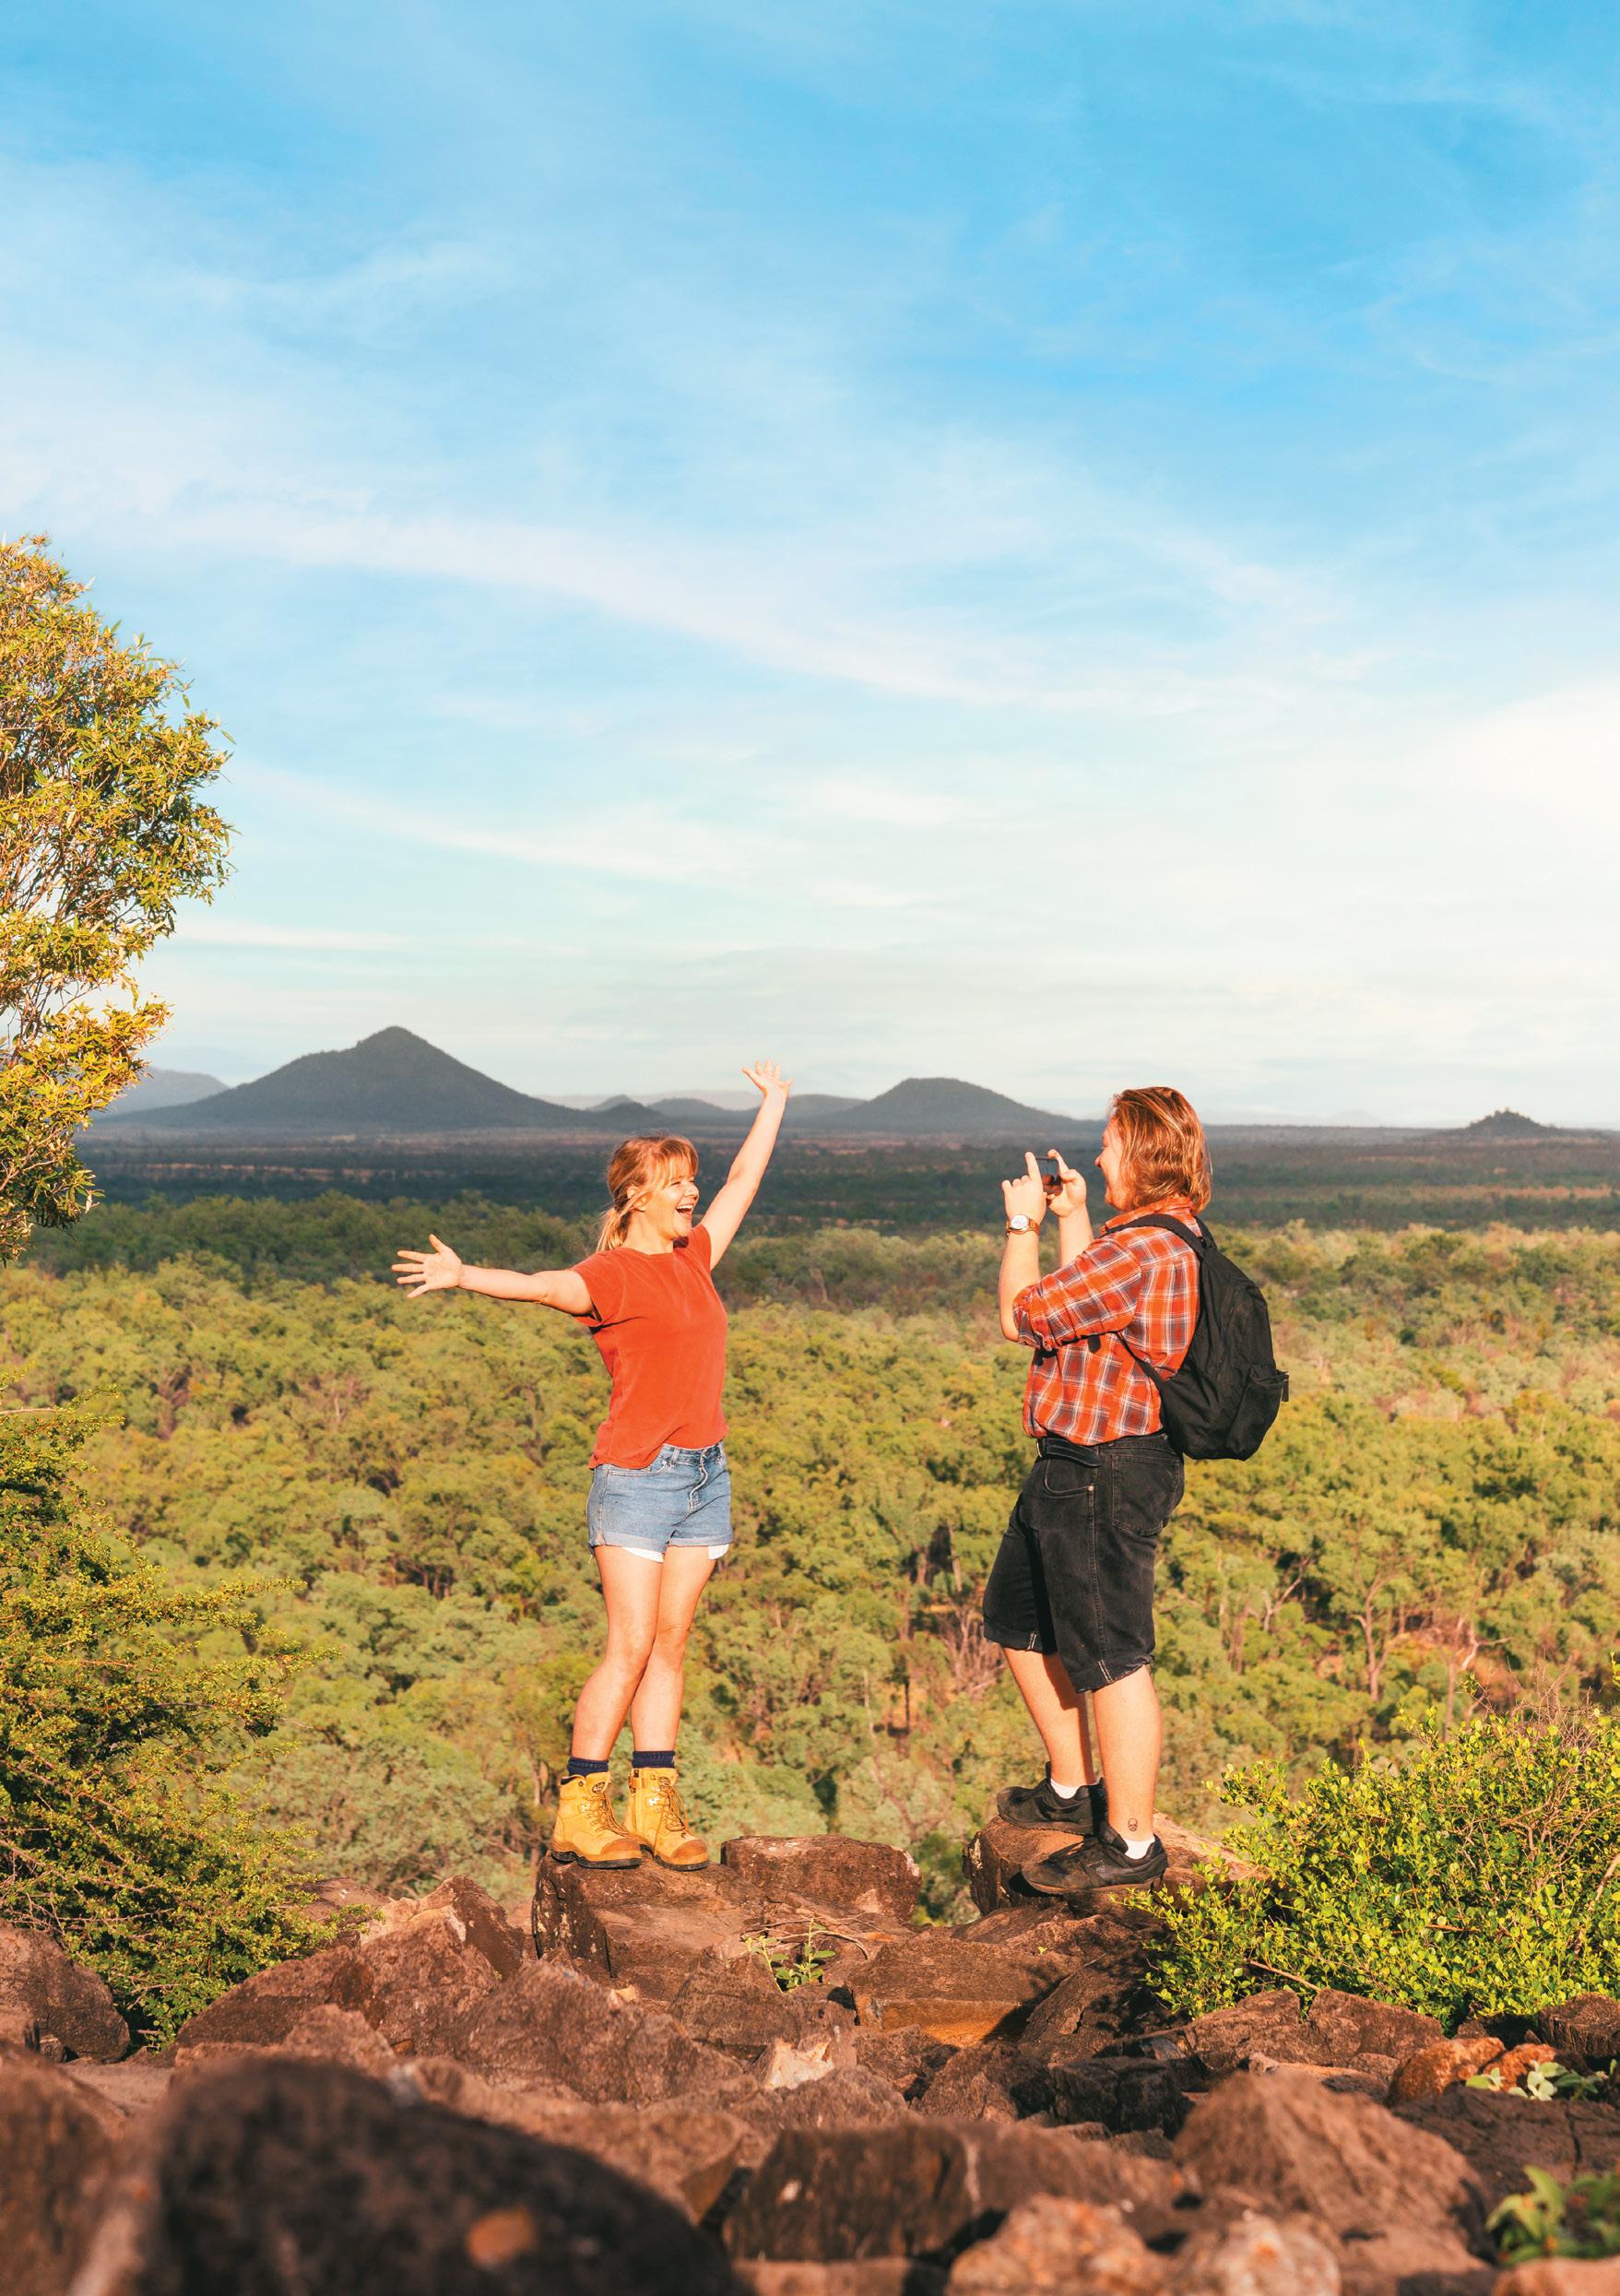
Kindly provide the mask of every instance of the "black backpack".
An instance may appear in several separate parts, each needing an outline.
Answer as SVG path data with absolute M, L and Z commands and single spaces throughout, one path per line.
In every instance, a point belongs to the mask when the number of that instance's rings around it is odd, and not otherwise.
M 1197 1460 L 1250 1458 L 1259 1446 L 1289 1392 L 1288 1378 L 1275 1365 L 1268 1309 L 1260 1287 L 1216 1248 L 1213 1237 L 1161 1213 L 1118 1223 L 1113 1234 L 1129 1227 L 1156 1227 L 1173 1234 L 1194 1249 L 1199 1258 L 1199 1308 L 1193 1334 L 1183 1363 L 1174 1374 L 1165 1375 L 1117 1336 L 1160 1392 L 1162 1426 L 1172 1445 L 1185 1456 Z

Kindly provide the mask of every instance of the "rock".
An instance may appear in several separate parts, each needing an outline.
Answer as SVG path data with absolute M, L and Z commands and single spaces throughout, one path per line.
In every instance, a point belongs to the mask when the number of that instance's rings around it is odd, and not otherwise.
M 217 2041 L 273 2047 L 313 2008 L 329 2006 L 363 2012 L 372 1989 L 366 1969 L 354 1947 L 345 1945 L 326 1948 L 272 1966 L 231 1989 L 185 2022 L 177 2039 L 183 2048 Z
M 956 2050 L 916 2027 L 856 2028 L 850 2035 L 848 2044 L 854 2062 L 893 2082 L 913 2101 L 925 2091 L 929 2081 L 952 2061 Z
M 1396 2068 L 1395 2060 L 1367 2056 L 1360 2059 L 1355 2066 L 1319 2065 L 1313 2063 L 1301 2064 L 1287 2060 L 1273 2060 L 1257 2052 L 1249 2056 L 1246 2069 L 1258 2073 L 1287 2072 L 1298 2074 L 1339 2093 L 1367 2096 L 1381 2103 L 1386 2101 Z
M 740 2284 L 711 2242 L 660 2196 L 584 2153 L 419 2102 L 401 2104 L 384 2086 L 341 2066 L 283 2058 L 199 2073 L 158 2116 L 139 2162 L 101 2227 L 76 2296 L 181 2296 L 184 2290 L 229 2290 L 236 2296 L 740 2296 Z
M 1106 2053 L 1128 2027 L 1129 2006 L 1140 1979 L 1134 1967 L 1124 1973 L 1106 1963 L 1091 1963 L 1066 1975 L 1033 2009 L 1023 2029 L 1025 2044 L 1032 2049 L 1050 2040 L 1083 2039 L 1095 2053 Z M 1078 2052 L 1070 2048 L 1064 2054 L 1071 2058 Z
M 712 1950 L 695 1959 L 668 2004 L 668 2013 L 691 2038 L 751 2062 L 758 2059 L 778 2041 L 790 2044 L 799 2036 L 800 2021 L 795 2017 L 785 1994 L 760 1956 L 746 1952 L 724 1957 Z
M 22 2045 L 38 2045 L 27 2037 L 27 2028 L 35 2027 L 39 2038 L 52 2037 L 72 2056 L 110 2064 L 128 2052 L 130 2035 L 106 1985 L 95 1972 L 74 1962 L 54 1940 L 44 1932 L 0 1926 L 0 2015 L 14 2024 Z
M 1612 2171 L 1620 2158 L 1620 2110 L 1588 2100 L 1558 2099 L 1544 2101 L 1455 2085 L 1440 2094 L 1396 2107 L 1401 2122 L 1449 2145 L 1469 2162 L 1493 2208 L 1509 2193 L 1524 2189 L 1530 2166 L 1543 2168 L 1564 2182 L 1575 2173 Z
M 1194 2018 L 1183 2031 L 1183 2044 L 1218 2076 L 1239 2071 L 1257 2050 L 1274 2062 L 1285 2062 L 1298 2042 L 1302 2029 L 1302 2006 L 1299 1995 L 1290 1989 L 1277 1988 L 1253 1994 L 1227 2007 Z
M 799 2046 L 781 2039 L 756 2063 L 754 2070 L 765 2090 L 797 2087 L 826 2077 L 841 2063 L 853 2063 L 851 2054 L 835 2058 L 834 2037 L 825 2035 Z
M 714 1953 L 737 1952 L 746 1935 L 770 1933 L 770 1908 L 763 1891 L 724 1865 L 682 1874 L 649 1864 L 627 1872 L 592 1871 L 577 1864 L 560 1866 L 548 1857 L 541 1860 L 533 1916 L 535 1944 L 541 1956 L 563 1955 L 608 1978 L 615 1986 L 633 1985 L 646 1999 L 667 2004 L 680 1989 L 694 1964 Z
M 1600 2260 L 1538 2259 L 1514 2267 L 1496 2280 L 1492 2296 L 1620 2296 L 1620 2256 Z
M 674 2099 L 717 2103 L 753 2086 L 730 2058 L 689 2038 L 668 2015 L 623 2002 L 573 1971 L 531 1961 L 517 1975 L 477 2002 L 451 2031 L 446 2052 L 468 2069 L 499 2085 L 537 2079 L 558 2081 L 589 2102 L 654 2103 Z
M 522 1946 L 495 1902 L 471 1882 L 458 1877 L 422 1900 L 392 1909 L 384 1927 L 367 1934 L 357 1947 L 366 1988 L 362 2012 L 392 2048 L 411 2055 L 440 2053 L 465 2013 L 521 1966 Z
M 832 2128 L 906 2119 L 909 2108 L 898 2087 L 873 2072 L 854 2066 L 832 2068 L 822 2079 L 762 2091 L 757 2099 L 739 2102 L 735 2109 L 756 2126 L 773 2133 L 786 2128 Z
M 1008 2125 L 933 2121 L 916 2116 L 888 2125 L 785 2132 L 777 2138 L 726 2224 L 727 2244 L 737 2256 L 829 2262 L 881 2255 L 944 2258 L 993 2231 L 1011 2207 L 1043 2191 L 1117 2207 L 1137 2221 L 1165 2222 L 1181 2184 L 1175 2171 L 1163 2164 L 1127 2158 L 1105 2145 L 1082 2142 L 1066 2132 Z
M 1509 2090 L 1522 2084 L 1526 2075 L 1537 2065 L 1560 2063 L 1556 2051 L 1548 2044 L 1539 2042 L 1526 2042 L 1507 2051 L 1485 2067 L 1486 2074 L 1496 2077 L 1503 2090 Z
M 1488 2035 L 1439 2041 L 1417 2051 L 1401 2063 L 1389 2088 L 1389 2101 L 1392 2106 L 1436 2096 L 1483 2071 L 1504 2054 L 1501 2042 Z
M 1057 1982 L 1059 1971 L 1037 1971 L 1028 1955 L 964 1943 L 959 1934 L 919 1935 L 880 1949 L 852 1981 L 857 2016 L 863 2026 L 918 2028 L 936 2039 L 960 2046 L 1018 2030 L 1027 2010 Z
M 1156 2296 L 1169 2285 L 1166 2262 L 1148 2249 L 1117 2207 L 1045 2194 L 1014 2207 L 992 2237 L 967 2249 L 952 2265 L 947 2284 L 949 2296 Z
M 1172 2285 L 1177 2296 L 1340 2296 L 1342 2277 L 1331 2237 L 1314 2220 L 1302 2217 L 1273 2218 L 1245 2207 L 1234 2220 L 1216 2230 L 1196 2231 L 1175 2259 Z
M 71 2060 L 64 2065 L 64 2073 L 80 2089 L 111 2106 L 124 2119 L 145 2113 L 162 2101 L 173 2079 L 173 2068 L 167 2056 L 142 2052 L 111 2065 L 86 2060 Z
M 727 1841 L 721 1849 L 722 1864 L 773 1897 L 808 1898 L 830 1908 L 845 1909 L 905 1927 L 916 1911 L 920 1887 L 920 1870 L 904 1850 L 831 1834 L 800 1838 L 742 1837 Z
M 359 2070 L 385 2077 L 396 2061 L 395 2052 L 366 2018 L 352 2011 L 324 2006 L 307 2012 L 289 2030 L 280 2046 L 290 2053 L 347 2064 Z
M 945 2273 L 938 2267 L 903 2258 L 882 2258 L 834 2264 L 756 2262 L 739 2267 L 743 2282 L 758 2296 L 942 2296 L 946 2284 Z
M 1579 2071 L 1605 2070 L 1612 2061 L 1620 2060 L 1620 2001 L 1600 1994 L 1585 1994 L 1537 2014 L 1536 2026 L 1565 2064 Z
M 1153 2129 L 1172 2137 L 1185 2123 L 1197 2068 L 1184 2061 L 1177 2065 L 1147 2059 L 1117 2056 L 1083 2058 L 1071 2064 L 1056 2064 L 1046 2069 L 1052 2115 L 1060 2124 L 1099 2124 L 1111 2134 Z
M 733 2182 L 764 2157 L 771 2136 L 729 2113 L 674 2104 L 640 2107 L 540 2101 L 520 2092 L 491 2092 L 489 2103 L 501 2109 L 476 2115 L 584 2152 L 658 2192 L 695 2220 L 702 2219 L 722 2198 Z
M 1210 2190 L 1236 2187 L 1271 2215 L 1307 2213 L 1318 2218 L 1354 2257 L 1356 2273 L 1369 2288 L 1402 2275 L 1471 2273 L 1476 2254 L 1490 2254 L 1484 2236 L 1484 2197 L 1479 2180 L 1452 2147 L 1365 2098 L 1338 2095 L 1302 2073 L 1237 2074 L 1196 2103 L 1175 2146 L 1176 2159 Z
M 1073 1843 L 1077 1838 L 1063 1829 L 1019 1827 L 995 1817 L 969 1842 L 964 1853 L 964 1870 L 975 1905 L 986 1915 L 1003 1906 L 1030 1900 L 1033 1894 L 1022 1878 L 1023 1867 Z M 1219 1849 L 1159 1815 L 1154 1826 L 1166 1850 L 1168 1861 L 1165 1887 L 1189 1888 L 1236 1870 Z
M 0 2056 L 0 2244 L 6 2296 L 61 2296 L 88 2248 L 97 2210 L 111 2175 L 122 2136 L 122 2115 L 63 2072 L 29 2053 Z
M 1024 2114 L 1046 2111 L 1050 2092 L 1044 2082 L 1030 2101 L 1013 2091 L 1021 2060 L 1012 2044 L 989 2040 L 954 2052 L 922 2088 L 920 2102 L 929 2118 L 971 2120 L 989 2118 L 1011 2121 Z
M 1349 2066 L 1359 2057 L 1376 2055 L 1401 2061 L 1445 2038 L 1436 2018 L 1397 2005 L 1391 2005 L 1326 1989 L 1316 1994 L 1305 2021 L 1306 2031 L 1319 2048 L 1318 2063 Z
M 401 2101 L 419 2100 L 442 2104 L 473 2118 L 487 2119 L 504 2125 L 522 2125 L 526 2113 L 549 2105 L 574 2108 L 583 2101 L 562 2083 L 537 2079 L 499 2088 L 445 2056 L 397 2061 L 388 2078 L 389 2090 Z

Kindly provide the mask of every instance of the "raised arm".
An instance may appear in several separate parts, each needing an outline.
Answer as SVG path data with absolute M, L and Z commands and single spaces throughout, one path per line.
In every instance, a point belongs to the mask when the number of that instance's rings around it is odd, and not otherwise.
M 782 1077 L 776 1062 L 761 1061 L 742 1071 L 762 1094 L 762 1103 L 748 1135 L 732 1164 L 726 1182 L 720 1189 L 701 1223 L 711 1240 L 711 1266 L 717 1263 L 734 1237 L 757 1192 L 772 1156 L 793 1082 Z
M 413 1298 L 432 1291 L 458 1288 L 494 1298 L 547 1306 L 574 1317 L 589 1315 L 593 1305 L 586 1284 L 575 1270 L 548 1271 L 531 1274 L 467 1266 L 451 1249 L 431 1235 L 431 1252 L 401 1249 L 392 1268 L 397 1283 Z

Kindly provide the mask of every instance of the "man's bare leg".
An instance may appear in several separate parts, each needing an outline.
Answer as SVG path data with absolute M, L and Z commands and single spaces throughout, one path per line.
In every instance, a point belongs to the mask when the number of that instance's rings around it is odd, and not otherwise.
M 1074 1689 L 1064 1666 L 1058 1657 L 1021 1649 L 1006 1648 L 1004 1652 L 1011 1675 L 1043 1742 L 1052 1780 L 1066 1790 L 1094 1783 L 1097 1776 L 1083 1699 Z
M 1136 1842 L 1153 1837 L 1156 1786 L 1163 1738 L 1160 1709 L 1150 1666 L 1145 1666 L 1093 1694 L 1097 1737 L 1109 1793 L 1109 1821 L 1115 1830 Z

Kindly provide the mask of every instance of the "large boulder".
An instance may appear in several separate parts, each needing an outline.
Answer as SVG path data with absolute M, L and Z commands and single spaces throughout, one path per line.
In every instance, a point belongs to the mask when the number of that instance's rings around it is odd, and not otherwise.
M 84 2255 L 123 2136 L 121 2114 L 62 2072 L 30 2053 L 0 2053 L 0 2282 L 8 2296 L 62 2296 Z
M 723 1865 L 760 1887 L 768 1896 L 800 1898 L 904 1926 L 909 1923 L 918 1903 L 920 1869 L 904 1850 L 837 1835 L 796 1838 L 742 1837 L 727 1841 L 720 1851 Z
M 1010 2208 L 1044 2191 L 1118 2207 L 1140 2225 L 1161 2230 L 1182 2186 L 1174 2169 L 1060 2132 L 993 2123 L 965 2124 L 913 2118 L 889 2124 L 786 2132 L 777 2138 L 726 2225 L 727 2243 L 736 2256 L 825 2262 L 907 2255 L 942 2259 L 994 2231 Z
M 730 2113 L 679 2103 L 642 2106 L 543 2101 L 522 2091 L 491 2091 L 475 2115 L 585 2153 L 656 2191 L 696 2221 L 704 2218 L 765 2154 L 772 2136 Z M 470 2101 L 464 2095 L 455 2109 L 467 2112 Z
M 1059 2124 L 1097 2124 L 1112 2134 L 1153 2130 L 1173 2137 L 1187 2119 L 1196 2069 L 1186 2061 L 1169 2062 L 1129 2056 L 1085 2056 L 1070 2063 L 1052 2063 L 1044 2069 L 1051 2115 Z
M 518 1969 L 524 1958 L 524 1945 L 491 1898 L 471 1882 L 458 1876 L 417 1903 L 392 1907 L 383 1926 L 366 1935 L 357 1947 L 365 1982 L 364 2015 L 389 2046 L 407 2054 L 437 2053 L 467 2011 Z
M 177 2037 L 183 2049 L 216 2042 L 266 2047 L 276 2045 L 313 2009 L 327 2006 L 363 2013 L 372 1989 L 366 1965 L 351 1945 L 331 1947 L 271 1966 L 226 1992 L 186 2021 Z
M 691 2038 L 752 2063 L 780 2041 L 791 2043 L 799 2037 L 802 2023 L 761 1955 L 746 1952 L 726 1956 L 711 1951 L 695 1959 L 668 2005 L 668 2013 Z
M 682 1874 L 648 1864 L 624 1872 L 593 1871 L 577 1863 L 560 1865 L 548 1857 L 541 1860 L 532 1915 L 534 1947 L 542 1958 L 562 1957 L 597 1973 L 617 1987 L 631 1985 L 646 1999 L 668 2004 L 696 1964 L 715 1955 L 738 1952 L 746 1937 L 771 1933 L 770 1911 L 763 1891 L 735 1871 L 721 1865 Z
M 1028 2010 L 1054 1985 L 1061 1972 L 1026 1953 L 970 1943 L 963 1932 L 919 1934 L 881 1948 L 857 1973 L 851 1982 L 860 2024 L 886 2029 L 915 2027 L 940 2041 L 960 2046 L 1020 2030 Z
M 1176 2158 L 1209 2191 L 1224 2186 L 1242 2190 L 1269 2213 L 1310 2213 L 1336 2236 L 1361 2283 L 1373 2288 L 1424 2273 L 1468 2278 L 1490 2250 L 1484 2235 L 1484 2195 L 1468 2162 L 1445 2141 L 1410 2125 L 1367 2098 L 1336 2093 L 1305 2073 L 1236 2074 L 1196 2104 L 1175 2146 Z
M 834 2128 L 906 2119 L 909 2109 L 899 2088 L 876 2073 L 855 2066 L 834 2066 L 818 2079 L 763 2090 L 757 2098 L 736 2105 L 755 2127 L 772 2134 L 786 2128 Z
M 857 2028 L 848 2038 L 848 2050 L 855 2063 L 893 2083 L 912 2101 L 921 2095 L 928 2085 L 958 2053 L 952 2047 L 915 2027 Z
M 111 2063 L 125 2055 L 131 2037 L 105 1983 L 93 1971 L 74 1962 L 53 1939 L 41 1931 L 0 1926 L 0 2023 L 13 2042 L 36 2047 L 54 2042 L 45 2053 Z
M 558 2082 L 588 2102 L 649 2104 L 674 2099 L 717 2103 L 754 2089 L 749 2077 L 727 2055 L 691 2039 L 668 2015 L 623 2001 L 574 1971 L 552 1964 L 530 1962 L 514 1978 L 477 2002 L 454 2027 L 446 2053 L 472 2072 L 498 2085 L 520 2085 L 535 2079 Z
M 385 2086 L 338 2066 L 284 2059 L 247 2063 L 203 2073 L 179 2091 L 150 2130 L 141 2156 L 103 2223 L 79 2282 L 80 2296 L 190 2296 L 207 2290 L 243 2296 L 741 2296 L 741 2285 L 713 2243 L 658 2195 L 583 2152 L 420 2103 L 401 2103 Z
M 1438 2095 L 1392 2108 L 1407 2127 L 1444 2140 L 1468 2161 L 1484 2188 L 1487 2207 L 1494 2207 L 1510 2193 L 1526 2189 L 1528 2168 L 1542 2168 L 1563 2182 L 1579 2173 L 1612 2172 L 1620 2161 L 1620 2109 L 1589 2100 L 1557 2099 L 1543 2101 L 1454 2085 Z

